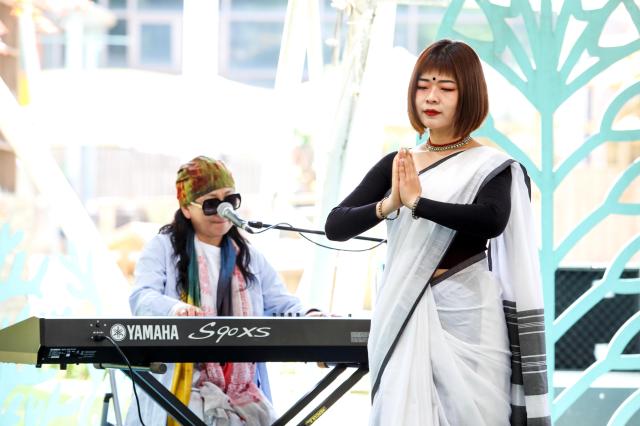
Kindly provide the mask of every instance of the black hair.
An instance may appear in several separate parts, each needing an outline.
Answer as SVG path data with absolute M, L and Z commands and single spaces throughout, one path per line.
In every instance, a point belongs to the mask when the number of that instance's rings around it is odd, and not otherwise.
M 178 260 L 177 266 L 178 271 L 176 287 L 180 295 L 188 294 L 188 268 L 190 259 L 187 250 L 187 244 L 190 238 L 193 238 L 195 232 L 191 220 L 186 218 L 181 209 L 178 209 L 175 214 L 173 222 L 165 225 L 160 228 L 159 233 L 169 235 L 174 251 L 175 255 Z M 255 275 L 250 271 L 249 266 L 251 259 L 249 248 L 249 242 L 243 237 L 234 225 L 223 238 L 231 238 L 239 249 L 236 258 L 236 264 L 243 276 L 248 286 L 256 279 Z

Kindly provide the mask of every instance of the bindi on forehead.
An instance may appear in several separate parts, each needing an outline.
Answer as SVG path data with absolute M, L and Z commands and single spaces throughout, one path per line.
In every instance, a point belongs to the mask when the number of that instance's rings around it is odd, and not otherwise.
M 432 82 L 443 83 L 450 83 L 454 84 L 457 82 L 450 77 L 446 76 L 440 77 L 440 76 L 424 74 L 424 75 L 420 76 L 418 80 L 420 81 L 427 82 L 434 81 Z

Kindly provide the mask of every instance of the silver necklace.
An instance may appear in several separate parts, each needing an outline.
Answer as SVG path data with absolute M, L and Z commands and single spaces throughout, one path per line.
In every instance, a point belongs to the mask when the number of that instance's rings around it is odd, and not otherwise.
M 466 137 L 458 141 L 447 144 L 440 145 L 436 145 L 432 144 L 429 138 L 423 148 L 428 151 L 442 151 L 454 149 L 459 148 L 467 144 L 472 140 L 471 135 L 467 135 Z

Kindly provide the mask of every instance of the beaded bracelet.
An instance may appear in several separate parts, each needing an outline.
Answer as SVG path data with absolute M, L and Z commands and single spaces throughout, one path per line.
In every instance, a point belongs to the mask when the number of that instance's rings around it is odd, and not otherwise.
M 411 214 L 413 219 L 419 219 L 419 216 L 416 215 L 416 209 L 418 204 L 421 197 L 419 196 L 417 196 L 411 207 Z
M 399 215 L 400 209 L 398 208 L 396 212 L 396 216 L 392 218 L 390 218 L 382 213 L 382 205 L 384 201 L 389 197 L 387 196 L 386 196 L 377 203 L 377 211 L 379 216 L 384 220 L 384 219 L 389 220 L 396 220 Z
M 388 198 L 389 197 L 385 196 L 378 202 L 376 207 L 377 207 L 378 216 L 381 217 L 382 220 L 386 219 L 386 217 L 382 212 L 382 205 L 384 201 L 384 200 Z

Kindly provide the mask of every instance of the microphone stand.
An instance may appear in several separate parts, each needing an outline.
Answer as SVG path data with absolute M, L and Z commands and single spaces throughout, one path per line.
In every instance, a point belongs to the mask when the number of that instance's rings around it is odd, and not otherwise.
M 301 228 L 297 228 L 292 226 L 286 225 L 273 225 L 265 224 L 260 221 L 248 221 L 247 224 L 251 227 L 259 229 L 262 228 L 269 228 L 290 231 L 320 235 L 326 235 L 326 233 L 322 231 Z M 381 243 L 386 240 L 383 239 L 370 237 L 360 236 L 356 236 L 352 239 L 357 239 Z

